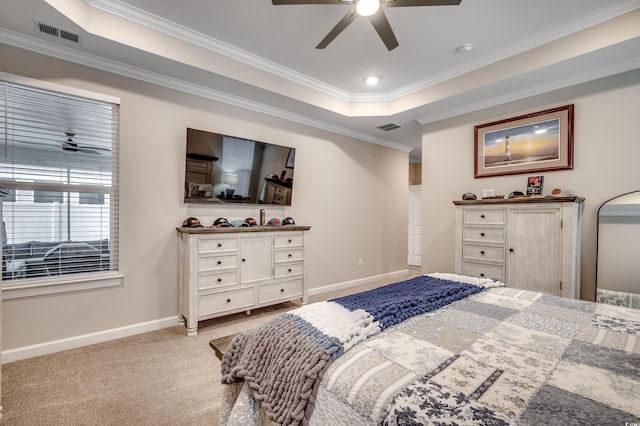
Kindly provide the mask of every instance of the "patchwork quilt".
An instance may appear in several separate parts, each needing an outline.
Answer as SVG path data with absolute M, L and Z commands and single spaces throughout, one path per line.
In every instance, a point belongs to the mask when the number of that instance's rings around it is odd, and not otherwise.
M 492 286 L 503 284 L 487 279 L 461 277 L 455 280 L 443 274 L 421 276 L 364 292 L 306 306 L 281 315 L 254 330 L 236 336 L 225 351 L 222 361 L 222 381 L 226 384 L 245 382 L 274 425 L 290 425 L 307 424 L 313 410 L 319 384 L 330 364 L 357 344 L 386 329 L 410 318 L 442 307 Z
M 328 363 L 313 398 L 313 408 L 304 421 L 313 426 L 340 425 L 505 425 L 509 424 L 528 425 L 640 424 L 640 310 L 558 297 L 539 293 L 500 287 L 481 291 L 431 310 L 411 316 L 360 339 L 340 356 Z M 264 406 L 246 383 L 239 382 L 228 391 L 223 423 L 245 425 L 270 424 Z

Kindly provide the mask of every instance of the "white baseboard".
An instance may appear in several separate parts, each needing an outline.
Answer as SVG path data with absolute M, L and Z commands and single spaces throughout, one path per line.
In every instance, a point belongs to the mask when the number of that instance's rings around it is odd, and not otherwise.
M 3 364 L 58 352 L 113 340 L 146 332 L 158 330 L 178 325 L 178 316 L 166 318 L 93 333 L 23 347 L 2 351 L 1 355 Z M 307 292 L 309 296 L 317 295 L 332 291 L 345 289 L 385 279 L 393 278 L 407 274 L 408 269 L 344 282 L 311 289 Z
M 398 271 L 379 275 L 338 283 L 316 288 L 310 289 L 308 291 L 308 295 L 311 296 L 322 294 L 328 292 L 345 289 L 368 283 L 385 279 L 394 278 L 398 276 L 406 275 L 408 273 L 408 269 Z
M 174 316 L 166 318 L 122 327 L 48 342 L 2 351 L 2 363 L 4 364 L 34 357 L 104 342 L 134 335 L 146 332 L 158 330 L 178 325 L 178 316 Z

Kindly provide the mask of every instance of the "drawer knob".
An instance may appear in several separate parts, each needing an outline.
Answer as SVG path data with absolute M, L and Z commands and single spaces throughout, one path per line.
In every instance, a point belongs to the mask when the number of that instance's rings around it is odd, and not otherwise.
M 484 234 L 486 233 L 482 232 L 479 234 L 483 237 L 486 235 Z
M 231 301 L 231 300 L 229 297 L 226 301 L 226 303 L 230 303 Z
M 510 252 L 514 252 L 514 249 L 512 248 L 509 249 Z
M 217 281 L 218 282 L 222 282 L 222 278 L 218 278 Z
M 481 273 L 480 276 L 483 277 L 485 276 L 484 273 Z
M 288 243 L 292 243 L 292 240 L 290 239 L 289 238 Z
M 220 243 L 217 244 L 218 247 L 222 247 L 222 244 Z
M 482 213 L 480 217 L 484 219 L 485 217 L 484 213 L 483 215 Z
M 218 265 L 222 264 L 222 261 L 220 260 L 219 259 L 217 263 Z
M 242 258 L 242 262 L 246 262 L 246 259 L 244 258 Z
M 288 272 L 292 272 L 292 269 L 288 269 Z
M 292 254 L 290 253 L 289 252 L 288 257 L 292 257 Z
M 479 253 L 481 253 L 481 255 L 485 255 L 485 251 L 483 250 Z
M 284 289 L 280 289 L 280 291 L 282 294 L 285 290 Z

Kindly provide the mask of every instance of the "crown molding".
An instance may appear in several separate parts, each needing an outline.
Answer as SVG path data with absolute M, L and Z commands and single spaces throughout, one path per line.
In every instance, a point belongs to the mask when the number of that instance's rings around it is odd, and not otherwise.
M 580 73 L 572 75 L 562 79 L 554 79 L 547 82 L 536 85 L 526 86 L 519 90 L 514 90 L 505 92 L 499 91 L 495 91 L 498 95 L 491 97 L 484 97 L 480 100 L 472 102 L 462 102 L 463 105 L 456 108 L 439 109 L 438 111 L 416 119 L 420 125 L 424 125 L 487 108 L 493 107 L 526 98 L 562 89 L 601 78 L 607 77 L 640 68 L 640 56 L 636 56 L 622 61 L 611 63 L 601 67 L 593 69 L 587 69 Z
M 384 93 L 351 93 L 343 90 L 251 53 L 168 20 L 127 4 L 119 0 L 82 0 L 87 4 L 100 10 L 212 51 L 256 68 L 279 76 L 296 83 L 349 103 L 390 102 L 505 59 L 522 52 L 551 42 L 640 8 L 640 0 L 620 0 L 606 3 L 595 13 L 591 13 L 587 16 L 573 17 L 567 26 L 566 17 L 558 18 L 564 20 L 562 27 L 552 22 L 545 23 L 545 31 L 541 31 L 537 37 L 530 37 L 521 43 L 511 44 L 494 54 L 472 63 L 455 67 L 427 77 L 393 91 Z
M 198 46 L 261 70 L 276 75 L 347 102 L 351 101 L 351 94 L 345 91 L 254 54 L 166 19 L 129 5 L 118 0 L 83 0 L 89 5 L 103 11 L 154 30 Z
M 504 48 L 492 55 L 487 56 L 480 60 L 435 74 L 384 95 L 384 100 L 392 101 L 446 81 L 501 61 L 534 48 L 539 47 L 593 26 L 633 11 L 640 8 L 640 0 L 623 0 L 603 5 L 597 13 L 577 18 L 572 18 L 568 25 L 564 22 L 561 27 L 554 22 L 546 23 L 544 31 L 540 31 L 538 36 L 528 37 L 525 41 L 515 44 L 509 44 Z M 560 19 L 567 20 L 564 16 Z M 372 98 L 364 101 L 372 101 Z
M 414 148 L 348 128 L 268 105 L 175 78 L 167 76 L 84 52 L 2 28 L 0 28 L 0 42 L 9 45 L 70 62 L 160 86 L 185 93 L 260 113 L 304 125 L 398 150 L 405 152 L 409 152 Z

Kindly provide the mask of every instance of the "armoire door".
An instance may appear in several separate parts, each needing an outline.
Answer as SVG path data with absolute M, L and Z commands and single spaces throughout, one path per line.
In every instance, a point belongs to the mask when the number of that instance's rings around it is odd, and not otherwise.
M 519 209 L 515 208 L 510 210 L 508 226 L 508 237 L 507 256 L 508 268 L 507 285 L 510 287 L 534 291 L 541 291 L 560 296 L 561 292 L 562 230 L 562 214 L 560 208 L 547 208 L 537 209 L 533 208 Z

